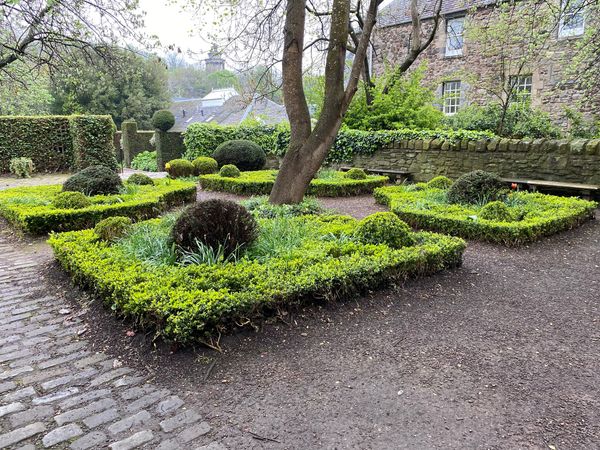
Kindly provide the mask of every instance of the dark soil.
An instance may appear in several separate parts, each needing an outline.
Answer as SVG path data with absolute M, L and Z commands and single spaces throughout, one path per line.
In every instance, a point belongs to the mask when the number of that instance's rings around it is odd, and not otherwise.
M 592 221 L 579 228 L 526 247 L 511 249 L 471 242 L 462 267 L 364 297 L 333 304 L 313 304 L 283 318 L 265 323 L 258 332 L 246 331 L 221 338 L 222 353 L 203 348 L 176 351 L 161 344 L 154 350 L 146 336 L 127 337 L 128 324 L 115 319 L 97 300 L 89 308 L 89 338 L 96 347 L 121 356 L 126 364 L 143 366 L 154 373 L 154 382 L 167 386 L 201 406 L 225 446 L 232 449 L 261 448 L 288 449 L 347 448 L 395 449 L 400 448 L 510 448 L 581 449 L 600 448 L 600 222 Z M 379 210 L 370 197 L 327 201 L 327 205 L 359 216 Z M 55 286 L 78 303 L 87 297 L 71 287 L 53 262 L 46 265 Z

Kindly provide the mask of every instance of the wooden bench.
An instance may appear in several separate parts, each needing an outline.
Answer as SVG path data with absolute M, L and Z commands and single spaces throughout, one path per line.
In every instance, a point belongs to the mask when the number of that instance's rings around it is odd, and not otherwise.
M 509 183 L 513 183 L 526 186 L 535 192 L 540 188 L 547 188 L 568 191 L 577 191 L 581 193 L 582 197 L 589 199 L 596 193 L 600 192 L 600 186 L 587 184 L 541 180 L 530 180 L 507 178 L 502 178 L 502 181 Z
M 409 180 L 411 177 L 411 173 L 407 171 L 387 169 L 369 168 L 362 168 L 366 173 L 373 174 L 389 176 L 390 182 L 395 183 L 398 178 L 402 180 Z M 347 171 L 354 167 L 343 166 L 339 168 L 342 171 Z

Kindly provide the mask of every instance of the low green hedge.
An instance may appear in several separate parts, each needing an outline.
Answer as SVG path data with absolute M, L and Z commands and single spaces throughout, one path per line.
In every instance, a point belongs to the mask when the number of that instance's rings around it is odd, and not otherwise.
M 561 231 L 570 229 L 593 217 L 598 204 L 572 197 L 561 197 L 535 193 L 517 192 L 509 194 L 505 202 L 512 217 L 512 221 L 501 221 L 485 220 L 479 216 L 484 206 L 448 204 L 446 200 L 446 191 L 439 189 L 415 189 L 411 186 L 377 188 L 374 193 L 377 202 L 386 205 L 403 220 L 415 227 L 473 239 L 486 241 L 511 246 L 532 242 Z
M 60 209 L 53 206 L 52 201 L 56 194 L 60 193 L 63 187 L 59 185 L 16 188 L 0 191 L 0 214 L 16 227 L 25 232 L 33 234 L 43 234 L 53 231 L 65 231 L 78 230 L 92 227 L 102 219 L 113 216 L 125 216 L 136 220 L 140 220 L 157 216 L 167 208 L 196 200 L 196 187 L 194 183 L 172 180 L 157 180 L 156 185 L 148 186 L 128 185 L 123 194 L 89 197 L 93 205 L 78 209 Z
M 257 171 L 241 172 L 240 177 L 223 177 L 217 174 L 199 176 L 201 187 L 206 190 L 228 192 L 240 195 L 267 195 L 271 192 L 277 173 L 274 169 Z M 368 176 L 364 179 L 352 179 L 344 177 L 344 172 L 337 172 L 332 176 L 325 178 L 317 178 L 312 181 L 308 190 L 307 195 L 330 197 L 349 196 L 370 193 L 376 188 L 384 186 L 389 179 L 384 176 Z
M 152 329 L 165 340 L 187 343 L 203 339 L 210 335 L 263 316 L 266 311 L 288 306 L 304 299 L 342 297 L 374 288 L 386 282 L 430 273 L 460 264 L 465 245 L 461 239 L 426 232 L 414 233 L 414 245 L 395 250 L 385 245 L 363 244 L 350 239 L 359 221 L 341 216 L 301 216 L 289 220 L 307 221 L 311 231 L 300 244 L 284 256 L 272 256 L 265 260 L 246 258 L 220 264 L 156 265 L 127 253 L 119 243 L 112 245 L 98 239 L 92 230 L 53 234 L 48 241 L 61 265 L 72 275 L 74 281 L 91 289 L 116 311 L 131 319 L 141 328 Z M 160 226 L 169 217 L 137 224 L 133 227 Z M 277 219 L 262 219 L 261 227 L 268 221 Z

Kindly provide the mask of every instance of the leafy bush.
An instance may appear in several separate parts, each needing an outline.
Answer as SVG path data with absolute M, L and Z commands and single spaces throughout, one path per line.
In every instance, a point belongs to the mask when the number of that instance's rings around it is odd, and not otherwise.
M 213 199 L 199 202 L 187 208 L 176 221 L 173 227 L 172 234 L 173 241 L 182 249 L 186 251 L 194 251 L 198 249 L 198 243 L 202 243 L 216 251 L 221 245 L 224 256 L 228 256 L 253 242 L 256 238 L 258 231 L 256 221 L 244 207 L 235 202 L 226 200 Z
M 64 182 L 63 187 L 63 191 L 75 191 L 80 192 L 86 195 L 104 195 L 117 194 L 123 186 L 123 184 L 118 174 L 114 170 L 102 165 L 90 166 L 73 175 Z
M 367 244 L 384 244 L 392 248 L 398 248 L 413 245 L 414 241 L 410 227 L 393 213 L 389 212 L 379 212 L 368 216 L 361 220 L 355 230 L 354 236 L 361 242 Z
M 220 144 L 214 152 L 213 157 L 221 167 L 230 164 L 234 165 L 242 171 L 260 170 L 266 165 L 266 155 L 263 149 L 258 145 L 251 141 L 245 140 L 232 140 Z
M 241 173 L 239 169 L 236 166 L 232 164 L 227 164 L 223 166 L 222 166 L 219 172 L 219 176 L 222 177 L 236 178 L 240 177 Z
M 143 151 L 145 152 L 138 153 L 133 159 L 130 166 L 134 169 L 153 172 L 158 172 L 157 160 L 157 156 L 156 151 Z
M 24 157 L 19 157 L 17 158 L 12 158 L 10 161 L 9 169 L 11 173 L 21 178 L 30 178 L 34 170 L 33 162 L 30 158 Z
M 66 191 L 68 192 L 61 192 L 56 195 L 52 201 L 52 207 L 59 209 L 80 209 L 88 207 L 92 205 L 91 200 L 87 196 L 80 192 Z
M 192 163 L 195 169 L 195 175 L 199 175 L 210 174 L 217 172 L 218 168 L 218 164 L 216 160 L 209 157 L 205 157 L 201 156 L 194 159 Z
M 193 176 L 195 171 L 194 165 L 189 161 L 185 159 L 175 159 L 170 161 L 165 164 L 165 169 L 169 176 L 173 178 L 186 177 Z
M 463 175 L 454 182 L 448 191 L 448 201 L 451 203 L 465 204 L 482 203 L 486 203 L 490 201 L 497 200 L 502 192 L 503 184 L 500 178 L 495 174 L 480 170 L 476 170 Z
M 582 113 L 571 108 L 565 108 L 565 115 L 568 121 L 569 137 L 591 139 L 600 138 L 600 120 L 597 116 L 589 119 L 585 118 Z
M 270 170 L 242 172 L 238 178 L 223 177 L 219 175 L 206 175 L 200 176 L 200 183 L 203 189 L 207 190 L 228 192 L 240 195 L 270 195 L 278 171 Z M 363 180 L 354 180 L 345 177 L 343 172 L 334 172 L 326 178 L 316 178 L 311 181 L 307 195 L 331 197 L 359 195 L 373 192 L 374 188 L 384 186 L 389 179 L 384 176 L 368 176 Z
M 427 188 L 447 189 L 452 186 L 453 182 L 450 178 L 443 176 L 437 176 L 428 181 L 426 185 Z
M 321 214 L 324 210 L 315 198 L 305 197 L 302 202 L 294 204 L 289 204 L 277 205 L 271 204 L 266 196 L 258 196 L 243 201 L 240 203 L 254 215 L 259 218 L 293 217 L 305 215 Z
M 346 178 L 358 180 L 365 179 L 367 178 L 367 175 L 363 169 L 357 168 L 352 168 L 346 172 L 345 175 Z
M 152 125 L 157 129 L 163 132 L 167 131 L 173 127 L 175 123 L 175 118 L 172 112 L 168 110 L 158 110 L 153 114 L 152 119 Z
M 504 202 L 498 201 L 493 201 L 488 203 L 482 207 L 479 214 L 479 218 L 492 221 L 499 222 L 509 222 L 513 220 L 513 217 L 509 208 Z
M 135 173 L 131 175 L 130 175 L 127 181 L 128 184 L 143 185 L 154 185 L 154 181 L 147 175 L 140 173 Z
M 80 209 L 72 210 L 57 209 L 51 203 L 61 191 L 61 185 L 26 187 L 9 189 L 0 191 L 0 215 L 4 217 L 14 226 L 26 232 L 36 234 L 43 234 L 53 231 L 65 231 L 92 228 L 101 220 L 107 217 L 118 215 L 129 217 L 136 221 L 155 217 L 171 207 L 179 206 L 187 202 L 193 202 L 196 198 L 196 187 L 195 183 L 166 179 L 156 180 L 156 186 L 132 186 L 135 188 L 116 195 L 90 197 L 92 205 Z
M 109 217 L 98 222 L 94 228 L 95 234 L 102 240 L 108 242 L 113 242 L 125 236 L 132 226 L 132 221 L 129 217 L 117 216 Z
M 93 166 L 103 165 L 114 171 L 117 171 L 118 166 L 114 144 L 114 136 L 116 128 L 111 116 L 97 116 L 77 115 L 70 118 L 70 133 L 72 137 L 73 149 L 73 167 L 77 169 L 81 169 Z

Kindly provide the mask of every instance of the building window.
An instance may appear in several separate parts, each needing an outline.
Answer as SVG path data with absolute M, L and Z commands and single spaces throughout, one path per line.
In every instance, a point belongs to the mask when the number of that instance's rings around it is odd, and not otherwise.
M 583 0 L 563 0 L 562 5 L 562 13 L 559 24 L 559 29 L 558 33 L 559 37 L 570 37 L 583 35 L 585 26 L 585 21 L 583 7 Z
M 461 81 L 457 80 L 453 81 L 444 82 L 442 86 L 443 110 L 444 114 L 450 115 L 454 114 L 459 110 L 461 99 Z
M 511 90 L 515 97 L 517 101 L 530 101 L 532 94 L 532 75 L 523 75 L 511 76 L 509 80 Z
M 454 17 L 446 20 L 446 43 L 445 56 L 453 56 L 462 55 L 463 51 L 464 37 L 464 17 Z

